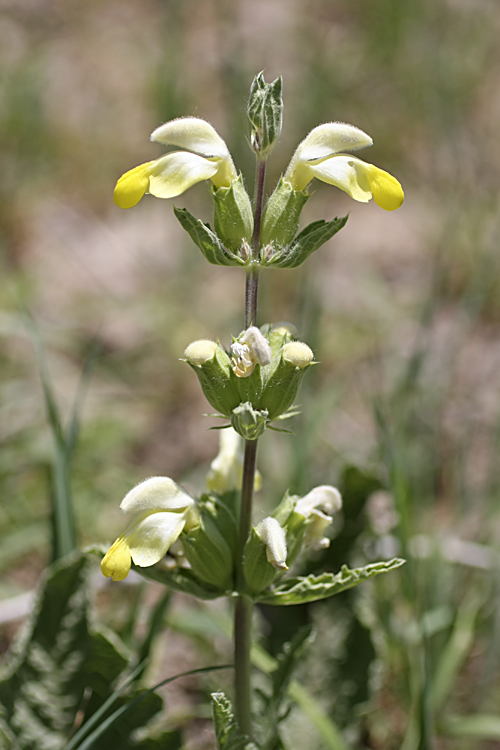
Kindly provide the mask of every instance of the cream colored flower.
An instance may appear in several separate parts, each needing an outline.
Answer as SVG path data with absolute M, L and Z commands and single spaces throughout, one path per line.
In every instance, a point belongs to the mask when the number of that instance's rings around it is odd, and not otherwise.
M 126 514 L 131 513 L 132 517 L 129 525 L 125 531 L 113 544 L 101 562 L 101 571 L 105 577 L 110 577 L 115 581 L 123 580 L 129 573 L 132 561 L 140 567 L 148 567 L 160 561 L 184 529 L 188 529 L 197 525 L 198 519 L 194 500 L 181 489 L 172 479 L 165 477 L 152 477 L 133 488 L 125 497 L 119 507 Z
M 231 363 L 234 372 L 239 378 L 249 377 L 255 368 L 256 363 L 263 366 L 271 363 L 271 349 L 268 341 L 257 327 L 251 326 L 239 336 L 238 340 L 231 345 L 232 358 Z
M 356 150 L 371 146 L 373 142 L 370 136 L 354 126 L 343 123 L 336 122 L 323 124 L 313 129 L 299 145 L 294 154 L 283 178 L 297 191 L 301 191 L 315 178 L 339 188 L 359 202 L 368 202 L 372 196 L 377 204 L 385 210 L 393 210 L 400 207 L 404 199 L 404 194 L 400 183 L 391 175 L 375 166 L 343 152 Z
M 264 544 L 266 548 L 266 555 L 268 562 L 272 564 L 277 570 L 289 570 L 286 564 L 287 554 L 286 536 L 284 530 L 276 519 L 271 517 L 266 517 L 256 528 L 256 533 Z
M 213 182 L 216 188 L 229 187 L 238 176 L 232 159 L 225 143 L 212 126 L 204 120 L 192 117 L 174 119 L 162 125 L 152 133 L 151 140 L 170 146 L 178 147 L 185 150 L 171 152 L 157 159 L 138 166 L 122 175 L 116 185 L 114 192 L 114 201 L 121 208 L 130 208 L 136 205 L 146 193 L 162 198 L 172 198 L 178 196 L 197 183 L 209 179 Z
M 234 490 L 240 490 L 242 485 L 244 454 L 244 439 L 230 427 L 219 431 L 219 453 L 211 463 L 206 482 L 209 491 L 221 494 Z M 259 491 L 262 482 L 260 472 L 255 472 L 254 490 Z
M 333 514 L 342 508 L 342 501 L 340 493 L 336 488 L 326 485 L 316 487 L 305 496 L 299 499 L 296 504 L 294 510 L 306 519 L 310 521 L 304 541 L 305 544 L 317 550 L 329 547 L 330 543 L 330 539 L 324 536 L 325 529 L 333 522 Z

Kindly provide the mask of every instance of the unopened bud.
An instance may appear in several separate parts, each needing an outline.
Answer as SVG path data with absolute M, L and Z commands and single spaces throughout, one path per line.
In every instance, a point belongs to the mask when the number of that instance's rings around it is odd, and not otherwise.
M 252 529 L 244 550 L 244 571 L 246 583 L 250 593 L 255 595 L 266 589 L 275 579 L 281 573 L 287 570 L 286 560 L 287 552 L 285 534 L 279 523 L 273 518 L 267 518 L 256 527 Z
M 233 409 L 240 403 L 241 399 L 231 372 L 230 360 L 227 354 L 218 343 L 208 340 L 200 340 L 194 342 L 187 347 L 184 353 L 185 361 L 187 361 L 196 373 L 205 396 L 214 409 L 228 418 L 231 414 Z
M 286 362 L 288 362 L 296 367 L 301 368 L 305 367 L 311 363 L 314 357 L 314 354 L 308 345 L 302 342 L 296 341 L 286 343 L 283 349 L 283 357 Z
M 285 532 L 277 520 L 271 517 L 267 517 L 257 526 L 256 530 L 257 534 L 266 547 L 266 554 L 268 562 L 272 564 L 277 570 L 288 570 L 286 563 L 287 555 L 287 549 Z
M 212 360 L 213 359 L 217 349 L 217 343 L 211 340 L 203 339 L 191 343 L 185 350 L 184 357 L 189 364 L 197 366 L 200 366 Z
M 251 86 L 247 112 L 250 129 L 250 144 L 253 151 L 263 157 L 267 157 L 272 150 L 281 133 L 283 105 L 282 94 L 282 80 L 280 76 L 271 83 L 266 83 L 262 71 L 255 78 Z
M 254 409 L 250 402 L 245 402 L 234 408 L 231 417 L 231 425 L 235 431 L 247 440 L 254 440 L 262 435 L 266 427 L 268 421 L 268 411 Z

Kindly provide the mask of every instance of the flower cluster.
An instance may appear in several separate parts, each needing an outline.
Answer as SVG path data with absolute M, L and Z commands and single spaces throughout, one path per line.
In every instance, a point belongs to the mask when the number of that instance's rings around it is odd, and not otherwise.
M 212 463 L 207 478 L 208 493 L 196 501 L 169 477 L 152 477 L 140 483 L 125 496 L 120 507 L 124 513 L 131 516 L 130 523 L 102 559 L 101 569 L 104 576 L 120 581 L 127 577 L 132 563 L 140 569 L 158 565 L 175 542 L 181 545 L 184 568 L 193 574 L 201 587 L 205 586 L 211 593 L 223 593 L 234 586 L 233 575 L 235 562 L 230 551 L 231 541 L 227 536 L 235 531 L 233 509 L 226 504 L 233 502 L 241 485 L 242 463 L 242 438 L 230 428 L 221 432 L 219 453 Z M 288 570 L 303 545 L 318 550 L 329 545 L 325 530 L 333 522 L 333 514 L 342 508 L 340 495 L 334 487 L 320 485 L 303 497 L 286 497 L 274 514 L 265 518 L 254 528 L 245 548 L 245 577 L 249 592 L 256 595 L 269 586 L 275 578 Z M 163 575 L 168 576 L 176 564 L 173 559 L 170 566 L 163 566 Z M 260 487 L 261 479 L 257 471 L 255 480 L 256 490 Z

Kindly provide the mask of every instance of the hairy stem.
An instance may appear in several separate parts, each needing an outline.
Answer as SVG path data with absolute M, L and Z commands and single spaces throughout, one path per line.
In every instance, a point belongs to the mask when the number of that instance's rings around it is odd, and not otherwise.
M 244 569 L 244 549 L 251 530 L 254 483 L 256 464 L 257 440 L 246 440 L 245 445 L 238 542 L 236 579 L 238 595 L 235 606 L 234 633 L 235 677 L 235 707 L 236 715 L 241 732 L 252 737 L 251 717 L 251 691 L 250 668 L 251 628 L 253 602 L 244 593 L 245 586 Z M 254 229 L 252 241 L 252 258 L 246 274 L 245 301 L 245 328 L 257 324 L 257 311 L 259 268 L 260 238 L 266 168 L 266 162 L 257 157 L 254 208 Z
M 238 595 L 235 607 L 234 635 L 235 673 L 235 703 L 236 715 L 241 731 L 250 737 L 252 733 L 251 722 L 251 702 L 250 665 L 251 625 L 253 605 L 252 601 L 242 593 L 245 585 L 244 572 L 244 548 L 251 529 L 252 505 L 256 462 L 257 440 L 247 441 L 245 443 L 245 452 L 241 500 L 237 558 L 238 564 L 236 574 Z
M 252 260 L 259 261 L 260 237 L 263 204 L 265 179 L 266 173 L 266 161 L 257 157 L 254 199 L 254 228 L 252 240 Z
M 252 258 L 246 274 L 245 303 L 245 328 L 257 324 L 257 304 L 259 273 L 259 267 L 260 237 L 266 170 L 266 161 L 257 157 L 254 199 L 254 228 L 252 240 Z

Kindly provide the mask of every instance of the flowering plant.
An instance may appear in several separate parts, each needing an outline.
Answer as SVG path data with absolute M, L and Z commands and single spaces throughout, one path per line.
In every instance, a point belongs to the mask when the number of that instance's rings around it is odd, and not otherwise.
M 257 163 L 253 204 L 223 140 L 208 122 L 194 117 L 179 118 L 156 128 L 150 139 L 178 149 L 126 172 L 115 185 L 114 200 L 121 209 L 135 206 L 147 192 L 159 198 L 174 198 L 200 181 L 210 180 L 214 211 L 214 229 L 183 209 L 174 209 L 178 220 L 211 264 L 244 267 L 246 278 L 245 326 L 226 349 L 218 340 L 196 340 L 186 347 L 183 359 L 195 373 L 209 403 L 223 420 L 220 450 L 209 471 L 206 492 L 195 500 L 170 478 L 153 476 L 130 491 L 121 503 L 122 511 L 132 515 L 130 523 L 104 556 L 101 566 L 104 575 L 122 581 L 131 567 L 175 589 L 206 599 L 228 596 L 234 604 L 234 717 L 229 700 L 221 693 L 213 694 L 215 726 L 220 748 L 284 748 L 278 728 L 280 713 L 276 706 L 285 699 L 286 686 L 282 685 L 273 705 L 274 726 L 271 739 L 262 729 L 266 722 L 254 722 L 250 661 L 252 610 L 256 602 L 285 606 L 323 599 L 403 564 L 399 559 L 317 576 L 292 576 L 289 569 L 307 548 L 318 550 L 329 546 L 331 525 L 342 504 L 340 492 L 329 484 L 316 487 L 303 497 L 286 494 L 269 515 L 253 525 L 252 498 L 262 479 L 256 468 L 257 443 L 267 429 L 286 431 L 276 425 L 298 413 L 294 404 L 302 378 L 315 363 L 313 350 L 299 339 L 293 324 L 281 323 L 257 326 L 258 276 L 264 267 L 296 268 L 343 227 L 348 217 L 314 222 L 299 232 L 300 212 L 309 198 L 308 187 L 314 178 L 340 188 L 356 201 L 367 202 L 372 198 L 386 211 L 397 209 L 403 202 L 402 186 L 392 175 L 348 153 L 372 145 L 371 137 L 354 126 L 341 123 L 325 123 L 313 129 L 299 145 L 272 195 L 265 201 L 266 162 L 281 132 L 283 106 L 281 78 L 268 85 L 260 73 L 252 84 L 247 111 L 251 144 Z

